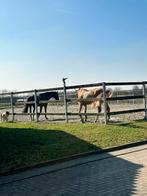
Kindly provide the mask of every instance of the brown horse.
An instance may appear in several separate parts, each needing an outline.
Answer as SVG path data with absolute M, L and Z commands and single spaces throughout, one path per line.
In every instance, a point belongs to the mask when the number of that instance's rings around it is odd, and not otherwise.
M 87 120 L 87 114 L 86 116 L 87 109 L 87 105 L 91 104 L 92 106 L 97 108 L 98 110 L 97 116 L 96 117 L 95 121 L 96 123 L 98 119 L 98 115 L 101 111 L 101 106 L 103 102 L 103 89 L 101 88 L 96 88 L 88 90 L 86 89 L 80 88 L 76 91 L 78 100 L 80 106 L 79 109 L 79 115 L 82 122 L 84 122 L 84 119 L 82 118 L 81 111 L 84 105 L 85 109 L 84 111 L 85 115 L 85 123 Z M 106 90 L 105 92 L 105 96 L 107 97 L 111 97 L 112 96 L 112 92 L 110 90 Z M 107 102 L 106 106 L 107 112 L 110 112 L 110 108 Z M 110 118 L 110 116 L 107 117 Z

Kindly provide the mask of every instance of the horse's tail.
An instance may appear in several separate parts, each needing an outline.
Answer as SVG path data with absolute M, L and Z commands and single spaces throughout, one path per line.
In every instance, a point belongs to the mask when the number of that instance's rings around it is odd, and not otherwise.
M 22 112 L 25 113 L 29 112 L 28 111 L 28 104 L 25 104 L 25 106 Z

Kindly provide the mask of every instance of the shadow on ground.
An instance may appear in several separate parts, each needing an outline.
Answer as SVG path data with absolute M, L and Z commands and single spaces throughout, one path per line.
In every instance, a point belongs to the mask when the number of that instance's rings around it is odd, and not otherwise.
M 51 173 L 47 172 L 42 175 L 37 176 L 22 180 L 0 185 L 0 196 L 11 195 L 29 195 L 33 195 L 37 196 L 42 195 L 59 196 L 81 195 L 79 196 L 90 195 L 94 196 L 97 195 L 123 195 L 130 196 L 136 192 L 136 180 L 142 166 L 118 157 L 108 156 L 106 158 L 91 160 L 83 162 L 71 167 L 66 167 L 63 169 L 52 172 Z M 60 158 L 93 150 L 99 150 L 101 149 L 68 133 L 60 130 L 41 130 L 20 128 L 14 129 L 4 128 L 0 128 L 0 169 L 1 173 L 15 170 L 15 169 L 31 165 L 53 159 Z

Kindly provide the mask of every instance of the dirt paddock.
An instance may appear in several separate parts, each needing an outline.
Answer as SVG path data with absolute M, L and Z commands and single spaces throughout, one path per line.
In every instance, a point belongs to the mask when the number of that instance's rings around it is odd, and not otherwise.
M 59 104 L 53 105 L 48 104 L 47 111 L 47 113 L 54 113 L 51 115 L 48 115 L 48 120 L 45 119 L 44 115 L 40 115 L 39 120 L 41 122 L 47 122 L 51 123 L 64 122 L 65 120 L 64 109 L 65 111 L 64 105 Z M 131 113 L 115 115 L 111 115 L 110 122 L 127 121 L 142 119 L 144 119 L 144 112 L 137 112 L 135 113 Z M 111 109 L 111 112 L 137 109 L 141 109 L 145 107 L 144 106 L 143 104 L 109 104 Z M 68 115 L 68 118 L 69 122 L 80 122 L 80 120 L 79 115 L 72 115 L 72 113 L 78 113 L 79 107 L 79 105 L 77 104 L 73 104 L 69 103 L 68 106 L 68 113 L 71 113 L 71 115 Z M 22 113 L 23 107 L 15 107 L 13 112 L 17 114 L 14 117 L 14 121 L 30 122 L 31 120 L 30 115 L 22 115 Z M 90 113 L 97 113 L 97 109 L 95 108 L 91 108 L 91 106 L 88 106 L 87 112 Z M 94 122 L 95 118 L 95 116 L 89 115 L 88 116 L 88 122 Z M 104 116 L 102 115 L 103 116 L 99 116 L 99 120 L 98 123 L 103 123 L 104 121 Z M 0 110 L 2 111 L 0 112 L 9 111 L 11 114 L 11 108 L 7 109 Z M 9 121 L 12 121 L 12 115 L 9 116 Z M 62 113 L 62 115 L 53 115 L 55 113 Z M 102 114 L 103 112 L 103 107 L 102 109 Z

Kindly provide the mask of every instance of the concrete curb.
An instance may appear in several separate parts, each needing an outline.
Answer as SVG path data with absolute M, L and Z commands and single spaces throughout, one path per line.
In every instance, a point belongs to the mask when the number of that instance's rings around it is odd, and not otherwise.
M 60 159 L 56 159 L 44 162 L 41 162 L 41 163 L 30 166 L 25 167 L 16 169 L 15 170 L 11 170 L 4 173 L 0 173 L 0 176 L 5 176 L 15 174 L 26 171 L 31 169 L 38 168 L 45 166 L 48 166 L 53 165 L 59 163 L 63 163 L 63 162 L 72 160 L 84 157 L 91 155 L 101 154 L 104 153 L 108 153 L 121 150 L 125 149 L 139 146 L 147 144 L 147 140 L 143 140 L 143 141 L 128 143 L 123 145 L 111 147 L 109 148 L 101 149 L 88 152 L 77 154 L 72 156 L 66 157 Z

